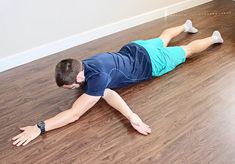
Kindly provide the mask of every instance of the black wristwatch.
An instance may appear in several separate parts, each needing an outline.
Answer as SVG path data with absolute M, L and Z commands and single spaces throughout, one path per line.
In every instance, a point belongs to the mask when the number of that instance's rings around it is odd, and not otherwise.
M 40 130 L 42 135 L 43 134 L 45 133 L 45 123 L 43 121 L 39 121 L 37 124 L 37 126 Z

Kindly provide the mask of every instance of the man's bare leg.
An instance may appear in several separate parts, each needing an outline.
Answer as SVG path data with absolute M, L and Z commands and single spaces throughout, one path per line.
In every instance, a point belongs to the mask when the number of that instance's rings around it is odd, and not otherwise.
M 185 50 L 186 54 L 186 58 L 190 57 L 191 56 L 196 53 L 202 52 L 203 51 L 213 44 L 218 43 L 223 43 L 223 39 L 218 31 L 214 31 L 216 32 L 213 32 L 212 36 L 206 38 L 193 41 L 187 45 L 185 46 L 180 46 Z
M 181 33 L 184 32 L 192 33 L 196 33 L 199 31 L 194 27 L 193 26 L 191 20 L 187 20 L 184 24 L 176 27 L 169 28 L 163 31 L 161 35 L 158 37 L 161 38 L 165 44 L 163 45 L 167 47 L 171 39 L 172 39 L 177 36 Z

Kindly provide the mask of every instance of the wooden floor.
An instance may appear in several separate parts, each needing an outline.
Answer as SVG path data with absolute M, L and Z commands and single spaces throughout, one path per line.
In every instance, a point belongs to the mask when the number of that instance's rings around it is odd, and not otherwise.
M 133 163 L 155 163 L 163 164 L 174 163 L 191 164 L 196 163 L 228 164 L 235 163 L 235 29 L 235 2 L 228 0 L 217 0 L 146 24 L 111 35 L 65 51 L 5 72 L 0 74 L 0 163 L 72 163 L 79 164 L 90 163 L 94 164 L 101 163 L 111 164 L 116 163 L 128 164 Z M 97 104 L 78 121 L 60 129 L 51 131 L 33 141 L 25 147 L 13 147 L 11 138 L 20 132 L 18 128 L 22 126 L 33 125 L 38 121 L 47 119 L 71 107 L 71 105 L 81 93 L 80 91 L 67 90 L 57 87 L 54 80 L 54 67 L 61 59 L 70 57 L 83 59 L 97 53 L 108 51 L 117 51 L 123 45 L 133 40 L 153 38 L 159 35 L 163 29 L 183 23 L 188 18 L 192 19 L 194 24 L 200 29 L 199 34 L 191 35 L 185 33 L 174 39 L 171 45 L 182 45 L 199 38 L 210 36 L 213 30 L 220 30 L 225 40 L 224 45 L 216 45 L 188 60 L 173 71 L 159 78 L 121 89 L 117 90 L 130 106 L 152 129 L 152 135 L 144 136 L 137 133 L 126 119 L 102 100 Z

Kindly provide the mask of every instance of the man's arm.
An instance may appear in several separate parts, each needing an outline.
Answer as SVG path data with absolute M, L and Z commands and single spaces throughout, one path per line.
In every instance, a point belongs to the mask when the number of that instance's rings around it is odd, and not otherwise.
M 48 131 L 64 126 L 77 120 L 88 110 L 97 103 L 101 96 L 91 96 L 84 93 L 84 94 L 79 97 L 73 104 L 72 108 L 62 112 L 53 117 L 49 119 L 44 121 L 45 123 L 45 131 Z M 20 128 L 23 132 L 16 136 L 11 139 L 16 141 L 12 144 L 19 146 L 23 144 L 23 146 L 25 145 L 35 138 L 40 135 L 40 130 L 36 125 L 32 126 L 28 126 L 23 128 Z
M 140 133 L 146 135 L 149 133 L 151 133 L 151 128 L 150 130 L 149 126 L 142 122 L 142 121 L 137 114 L 132 112 L 132 111 L 126 103 L 120 96 L 118 93 L 110 89 L 105 89 L 104 96 L 102 97 L 107 103 L 120 112 L 128 119 L 133 127 L 134 128 Z

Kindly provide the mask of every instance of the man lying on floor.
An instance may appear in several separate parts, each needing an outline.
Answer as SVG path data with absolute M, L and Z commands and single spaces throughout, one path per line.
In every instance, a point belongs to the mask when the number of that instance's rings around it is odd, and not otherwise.
M 83 87 L 85 92 L 75 101 L 71 108 L 47 120 L 38 122 L 37 125 L 20 128 L 23 132 L 11 139 L 14 140 L 13 144 L 18 146 L 27 144 L 41 134 L 46 132 L 66 125 L 79 119 L 83 114 L 97 103 L 101 97 L 110 105 L 124 115 L 130 122 L 133 127 L 140 133 L 147 136 L 151 131 L 150 127 L 143 122 L 137 114 L 132 111 L 118 93 L 111 89 L 127 86 L 131 84 L 150 79 L 154 77 L 158 77 L 174 69 L 178 65 L 185 62 L 186 58 L 190 57 L 192 54 L 200 52 L 204 50 L 214 43 L 223 43 L 223 39 L 218 31 L 213 32 L 212 36 L 202 39 L 193 41 L 187 45 L 170 47 L 167 47 L 171 39 L 183 32 L 193 33 L 197 33 L 198 31 L 192 24 L 191 20 L 187 20 L 183 25 L 167 29 L 157 38 L 146 40 L 140 40 L 134 41 L 124 46 L 117 52 L 109 52 L 96 55 L 82 61 L 71 59 L 65 59 L 58 63 L 55 70 L 55 75 L 57 86 L 72 89 Z

